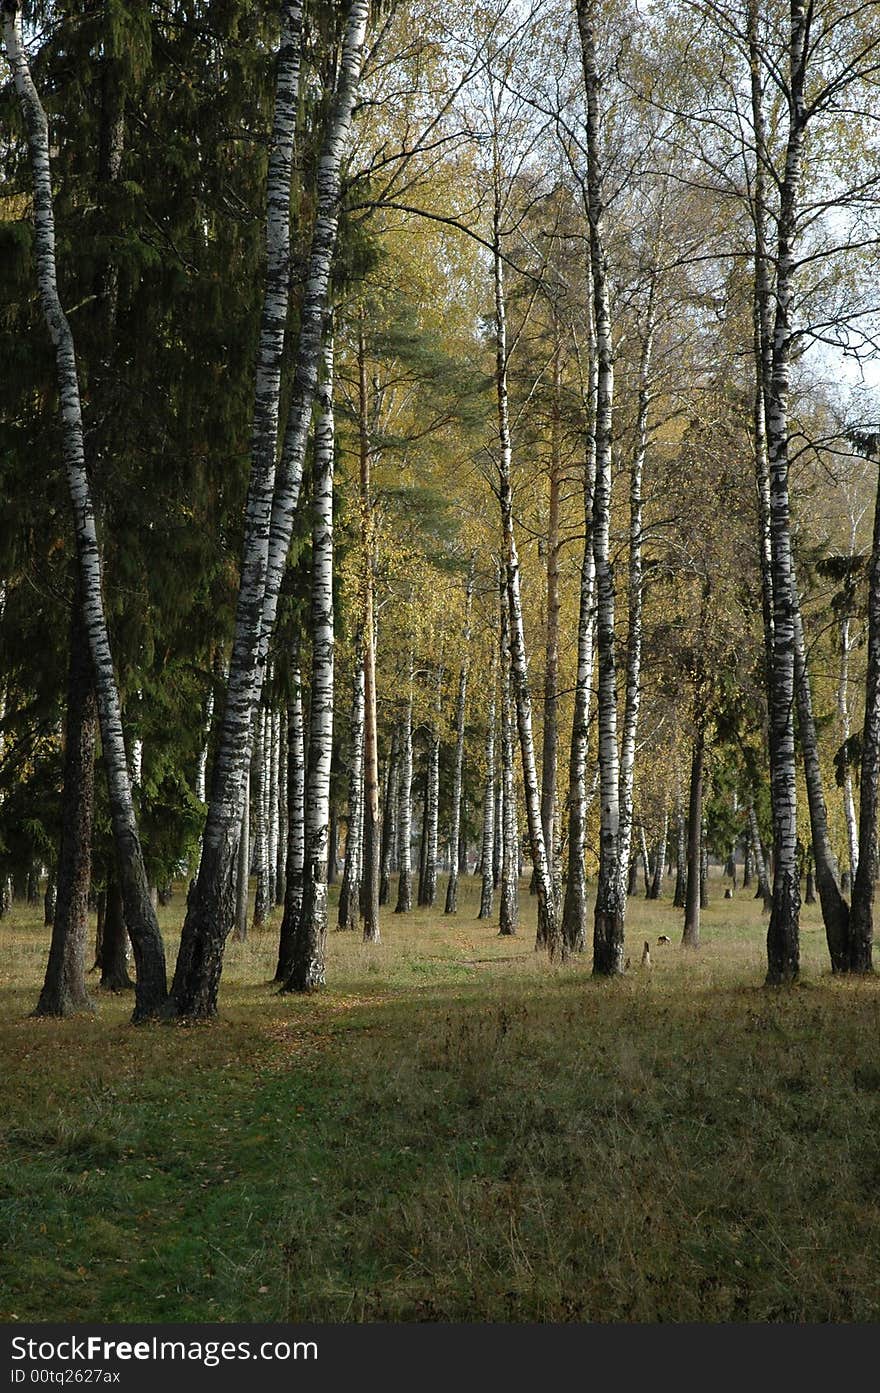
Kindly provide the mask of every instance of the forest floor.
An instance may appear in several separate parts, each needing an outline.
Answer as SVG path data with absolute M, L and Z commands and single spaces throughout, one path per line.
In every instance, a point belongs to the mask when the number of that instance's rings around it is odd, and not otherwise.
M 804 909 L 802 982 L 783 992 L 763 989 L 765 919 L 749 891 L 705 910 L 701 951 L 680 950 L 681 915 L 667 902 L 630 901 L 627 948 L 635 965 L 648 938 L 654 963 L 610 984 L 591 981 L 588 961 L 557 969 L 533 951 L 534 903 L 523 890 L 521 935 L 507 940 L 476 919 L 476 885 L 467 881 L 455 919 L 427 910 L 384 918 L 381 946 L 330 933 L 327 989 L 307 998 L 279 997 L 271 986 L 277 925 L 228 950 L 218 1023 L 207 1027 L 129 1027 L 131 996 L 102 996 L 96 1016 L 61 1022 L 31 1019 L 48 948 L 48 931 L 21 909 L 0 924 L 0 1319 L 91 1321 L 584 1321 L 875 1321 L 880 1319 L 880 983 L 831 980 L 816 908 Z M 180 891 L 163 914 L 172 965 L 183 895 Z

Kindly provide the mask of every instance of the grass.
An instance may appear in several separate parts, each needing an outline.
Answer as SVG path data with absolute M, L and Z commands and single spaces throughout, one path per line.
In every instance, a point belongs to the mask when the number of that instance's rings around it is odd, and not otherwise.
M 331 934 L 327 990 L 304 999 L 277 996 L 270 986 L 276 930 L 229 948 L 218 1024 L 200 1028 L 129 1027 L 130 997 L 103 997 L 97 1016 L 59 1023 L 30 1019 L 46 957 L 47 932 L 21 909 L 0 922 L 0 1319 L 98 1321 L 260 1320 L 375 1321 L 876 1321 L 880 1316 L 880 992 L 879 983 L 831 980 L 815 908 L 803 912 L 803 982 L 787 992 L 762 989 L 765 922 L 752 898 L 717 899 L 704 914 L 704 946 L 697 955 L 679 950 L 680 916 L 669 906 L 630 902 L 628 951 L 637 964 L 643 938 L 651 940 L 654 966 L 613 983 L 592 983 L 587 962 L 557 970 L 532 951 L 534 903 L 522 894 L 525 927 L 513 941 L 476 921 L 476 886 L 466 883 L 455 920 L 429 910 L 384 918 L 382 946 L 366 948 L 352 935 Z M 181 894 L 164 913 L 171 957 Z

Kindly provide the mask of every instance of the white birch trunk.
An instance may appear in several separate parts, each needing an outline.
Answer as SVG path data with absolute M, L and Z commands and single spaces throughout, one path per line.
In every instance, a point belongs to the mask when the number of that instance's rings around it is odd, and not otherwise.
M 412 730 L 413 694 L 412 690 L 413 668 L 413 656 L 409 653 L 407 698 L 402 727 L 401 746 L 401 766 L 399 790 L 398 871 L 398 893 L 395 913 L 408 913 L 412 907 L 412 875 L 411 852 L 412 828 L 412 788 L 413 766 Z
M 499 192 L 500 173 L 496 172 L 493 244 L 493 258 L 496 343 L 496 389 L 498 424 L 499 484 L 507 594 L 510 627 L 509 642 L 530 846 L 538 900 L 537 946 L 546 946 L 551 960 L 558 956 L 567 957 L 567 946 L 560 935 L 558 909 L 550 862 L 541 820 L 541 806 L 534 747 L 531 701 L 520 594 L 520 570 L 513 523 L 512 483 L 512 452 L 507 383 L 508 357 L 500 223 Z
M 94 506 L 85 461 L 81 404 L 74 338 L 58 295 L 48 122 L 32 79 L 23 44 L 20 5 L 11 0 L 3 4 L 3 28 L 5 44 L 23 114 L 32 166 L 37 279 L 42 310 L 54 348 L 60 403 L 63 458 L 72 507 L 84 621 L 92 659 L 112 826 L 127 926 L 133 943 L 137 972 L 136 1002 L 133 1020 L 143 1020 L 158 1014 L 166 998 L 166 973 L 164 948 L 148 885 L 131 794 L 120 707 L 102 593 L 102 572 Z
M 492 686 L 486 733 L 485 752 L 486 771 L 484 785 L 481 851 L 481 893 L 479 915 L 480 919 L 490 918 L 493 910 L 493 854 L 496 812 L 495 803 L 495 719 L 496 713 L 495 676 L 493 664 Z
M 362 641 L 359 633 L 357 637 L 351 713 L 351 760 L 349 772 L 348 818 L 344 867 L 339 902 L 338 929 L 353 932 L 358 925 L 361 872 L 361 847 L 363 784 L 364 690 Z
M 499 932 L 500 936 L 513 936 L 517 933 L 519 909 L 518 867 L 519 857 L 516 795 L 509 639 L 509 617 L 506 582 L 503 565 L 499 568 L 500 584 L 500 669 L 501 691 L 501 765 L 500 802 L 501 846 Z
M 333 740 L 334 683 L 333 536 L 333 493 L 335 450 L 335 432 L 333 402 L 334 348 L 332 319 L 328 316 L 323 347 L 323 375 L 318 395 L 318 416 L 315 435 L 312 538 L 312 584 L 311 607 L 312 657 L 304 826 L 304 858 L 301 907 L 297 918 L 295 907 L 296 883 L 288 872 L 288 890 L 295 927 L 293 965 L 283 990 L 307 991 L 324 984 L 328 910 L 328 862 L 330 807 L 330 780 Z M 294 829 L 294 808 L 291 804 L 291 833 Z M 295 792 L 294 772 L 291 768 L 291 790 Z
M 189 900 L 172 988 L 173 1010 L 181 1017 L 208 1018 L 215 1014 L 225 941 L 233 920 L 236 859 L 250 759 L 253 725 L 262 680 L 261 643 L 278 438 L 280 389 L 290 284 L 290 200 L 295 129 L 299 92 L 303 0 L 283 0 L 267 193 L 265 286 L 256 369 L 251 449 L 251 468 L 245 516 L 245 537 L 225 707 L 219 732 L 198 879 Z
M 295 647 L 291 669 L 287 724 L 287 832 L 284 907 L 279 937 L 278 961 L 274 980 L 285 985 L 293 969 L 295 944 L 299 930 L 303 899 L 305 855 L 305 782 L 306 778 L 301 677 L 299 662 L 299 643 Z
M 602 234 L 604 196 L 600 157 L 599 71 L 597 66 L 594 25 L 595 0 L 578 0 L 577 11 L 587 102 L 587 210 L 589 225 L 589 254 L 597 353 L 596 444 L 596 478 L 593 513 L 593 547 L 597 587 L 598 725 L 600 785 L 600 857 L 594 921 L 593 975 L 616 975 L 624 971 L 625 877 L 626 865 L 619 855 L 619 761 L 617 730 L 614 582 L 609 544 L 612 473 L 612 417 L 614 394 L 613 344 L 607 266 Z
M 440 719 L 442 707 L 442 683 L 444 668 L 438 664 L 436 680 L 435 713 L 430 730 L 427 755 L 423 858 L 418 895 L 418 904 L 423 907 L 433 907 L 436 899 L 436 888 L 439 820 L 439 773 Z
M 474 580 L 474 558 L 472 556 L 466 584 L 464 641 L 465 653 L 460 672 L 456 714 L 456 747 L 453 786 L 452 824 L 449 843 L 450 867 L 445 904 L 445 914 L 457 913 L 457 895 L 459 868 L 459 844 L 461 829 L 461 807 L 467 694 L 471 629 L 470 619 Z

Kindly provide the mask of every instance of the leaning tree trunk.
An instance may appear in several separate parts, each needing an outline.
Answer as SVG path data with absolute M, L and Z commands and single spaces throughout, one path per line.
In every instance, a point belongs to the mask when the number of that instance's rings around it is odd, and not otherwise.
M 869 973 L 872 969 L 873 905 L 877 872 L 877 842 L 878 786 L 880 782 L 880 482 L 878 482 L 869 577 L 868 604 L 868 662 L 860 773 L 859 839 L 857 869 L 853 887 L 849 932 L 849 970 L 858 973 Z
M 532 725 L 532 712 L 520 592 L 520 568 L 513 524 L 512 453 L 507 380 L 509 355 L 507 343 L 500 219 L 500 172 L 496 168 L 493 234 L 493 256 L 496 347 L 495 383 L 498 421 L 499 458 L 499 486 L 509 620 L 509 645 L 532 864 L 538 899 L 536 946 L 546 946 L 551 960 L 560 954 L 564 959 L 569 951 L 560 933 L 558 908 L 550 858 L 553 851 L 546 846 L 542 824 Z
M 162 1007 L 167 991 L 164 946 L 149 891 L 133 804 L 123 734 L 120 706 L 102 592 L 102 570 L 93 500 L 85 460 L 81 402 L 74 339 L 58 293 L 48 122 L 30 73 L 23 45 L 20 6 L 16 0 L 3 0 L 4 38 L 24 119 L 33 171 L 34 225 L 38 287 L 43 314 L 54 347 L 61 411 L 63 456 L 73 511 L 75 541 L 84 620 L 91 655 L 113 834 L 127 922 L 133 943 L 137 970 L 135 1022 L 154 1017 Z
M 359 631 L 356 638 L 351 717 L 351 760 L 349 772 L 349 806 L 344 867 L 338 909 L 338 929 L 346 931 L 355 931 L 358 925 L 361 873 L 361 828 L 363 789 L 364 689 L 364 677 L 361 635 Z
M 614 388 L 612 327 L 606 257 L 602 235 L 604 197 L 600 161 L 599 71 L 596 54 L 593 0 L 578 0 L 577 11 L 587 102 L 587 209 L 589 224 L 589 254 L 597 353 L 596 472 L 593 518 L 593 545 L 597 583 L 598 727 L 600 782 L 600 857 L 594 916 L 593 975 L 610 976 L 623 972 L 626 901 L 624 877 L 626 862 L 621 859 L 619 835 L 619 759 L 617 732 L 614 581 L 610 551 L 610 518 L 612 471 L 612 416 Z
M 65 1016 L 94 1009 L 86 987 L 85 964 L 94 798 L 94 758 L 96 727 L 96 710 L 90 654 L 83 625 L 80 597 L 73 595 L 65 733 L 64 772 L 61 810 L 62 826 L 55 909 L 49 957 L 43 987 L 34 1014 L 38 1016 Z
M 279 935 L 279 950 L 274 982 L 285 983 L 293 970 L 295 944 L 298 936 L 302 909 L 305 856 L 305 763 L 303 713 L 298 640 L 294 646 L 288 705 L 287 796 L 287 849 L 284 878 L 285 882 L 284 910 Z
M 486 734 L 485 754 L 486 770 L 484 789 L 481 852 L 481 890 L 479 919 L 491 918 L 493 907 L 493 874 L 492 867 L 496 811 L 495 801 L 495 674 L 493 665 L 492 684 Z
M 255 404 L 254 444 L 245 529 L 245 545 L 226 707 L 215 765 L 199 878 L 188 908 L 172 990 L 177 1015 L 203 1018 L 215 1015 L 224 946 L 231 922 L 232 870 L 252 714 L 258 698 L 297 506 L 308 432 L 317 385 L 338 224 L 342 166 L 363 59 L 369 0 L 349 0 L 336 84 L 316 172 L 316 211 L 299 315 L 299 332 L 290 407 L 278 469 L 276 459 L 280 373 L 283 356 L 290 260 L 289 226 L 293 136 L 297 109 L 302 8 L 299 3 L 284 6 L 268 196 L 267 242 L 269 254 Z
M 450 869 L 445 902 L 445 914 L 457 913 L 457 896 L 460 848 L 462 785 L 465 733 L 465 722 L 469 661 L 469 650 L 471 633 L 470 618 L 474 579 L 474 560 L 472 556 L 466 584 L 465 599 L 464 656 L 460 672 L 456 714 L 456 743 L 453 790 L 452 824 L 450 838 Z
M 309 714 L 309 734 L 305 800 L 305 839 L 302 898 L 290 972 L 283 991 L 308 991 L 324 984 L 328 918 L 328 856 L 330 809 L 330 782 L 333 741 L 334 678 L 333 541 L 333 496 L 335 441 L 333 401 L 334 344 L 332 321 L 329 317 L 325 329 L 322 381 L 318 393 L 318 416 L 315 433 L 312 532 L 312 570 L 311 603 L 312 662 Z
M 409 653 L 407 699 L 403 718 L 399 802 L 398 858 L 399 866 L 397 903 L 395 913 L 409 913 L 412 907 L 412 876 L 411 853 L 412 829 L 412 789 L 413 767 L 412 728 L 413 700 L 412 686 L 413 659 Z

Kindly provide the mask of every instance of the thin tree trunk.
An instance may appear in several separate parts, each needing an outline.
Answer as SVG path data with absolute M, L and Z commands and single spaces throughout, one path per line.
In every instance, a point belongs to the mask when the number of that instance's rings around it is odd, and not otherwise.
M 246 781 L 236 865 L 236 898 L 234 938 L 238 942 L 246 942 L 248 929 L 250 859 L 251 847 L 250 820 L 250 779 L 249 774 Z
M 295 947 L 300 926 L 303 898 L 305 855 L 305 760 L 303 714 L 299 646 L 296 641 L 292 658 L 287 719 L 288 730 L 287 753 L 287 836 L 284 911 L 280 928 L 278 961 L 274 978 L 274 982 L 286 983 L 293 970 Z
M 371 474 L 372 450 L 368 428 L 367 373 L 363 310 L 360 312 L 358 341 L 360 480 L 361 532 L 363 575 L 363 596 L 364 750 L 363 839 L 360 897 L 364 942 L 380 942 L 379 910 L 380 844 L 378 754 L 374 608 L 374 584 L 376 556 L 376 539 L 373 514 Z
M 753 855 L 755 863 L 758 884 L 755 898 L 761 898 L 765 911 L 769 913 L 772 908 L 772 892 L 770 884 L 770 876 L 766 853 L 760 834 L 754 804 L 750 803 L 748 809 L 749 831 Z
M 261 706 L 256 713 L 257 728 L 251 763 L 251 821 L 254 838 L 254 850 L 255 898 L 252 924 L 254 929 L 262 928 L 269 910 L 270 903 L 269 888 L 269 852 L 266 821 L 267 799 L 266 795 L 269 771 L 268 753 L 270 721 L 269 713 Z
M 493 854 L 496 812 L 495 803 L 495 713 L 496 703 L 494 662 L 489 710 L 487 722 L 485 750 L 486 771 L 484 787 L 482 837 L 481 846 L 481 890 L 479 919 L 491 918 L 493 909 Z
M 301 907 L 296 923 L 292 968 L 283 991 L 308 991 L 325 983 L 325 961 L 328 920 L 328 865 L 331 769 L 333 746 L 334 674 L 335 635 L 333 601 L 334 524 L 333 503 L 335 432 L 333 401 L 334 367 L 333 319 L 328 315 L 325 326 L 322 379 L 318 392 L 318 415 L 315 432 L 312 536 L 311 632 L 312 636 L 312 668 L 309 710 L 309 732 L 305 797 L 304 858 Z M 291 793 L 290 824 L 294 828 L 296 811 L 292 799 L 296 791 L 293 767 L 288 777 Z M 291 747 L 296 743 L 295 718 L 289 721 Z
M 541 781 L 541 821 L 545 847 L 554 884 L 554 900 L 560 899 L 561 871 L 558 864 L 559 822 L 558 791 L 559 733 L 558 729 L 560 597 L 559 579 L 560 535 L 560 505 L 563 475 L 562 453 L 561 362 L 560 328 L 555 313 L 553 317 L 554 338 L 551 435 L 546 578 L 546 626 Z
M 439 808 L 439 754 L 443 667 L 438 665 L 436 680 L 435 712 L 430 731 L 427 755 L 423 838 L 422 847 L 423 853 L 418 892 L 418 904 L 423 907 L 433 907 L 436 897 Z
M 394 843 L 394 827 L 397 810 L 397 786 L 399 782 L 400 764 L 400 728 L 396 721 L 392 729 L 385 781 L 385 795 L 383 800 L 379 898 L 380 907 L 388 904 L 390 889 L 390 874 Z
M 655 857 L 649 898 L 656 901 L 661 898 L 662 893 L 669 821 L 668 814 L 665 812 L 662 833 L 655 850 Z
M 84 619 L 92 661 L 113 834 L 128 924 L 133 940 L 137 970 L 137 985 L 134 1021 L 141 1021 L 157 1015 L 167 995 L 164 947 L 154 909 L 151 904 L 134 809 L 124 743 L 120 707 L 102 593 L 102 571 L 91 488 L 85 462 L 82 414 L 74 339 L 58 295 L 48 123 L 30 73 L 23 46 L 20 7 L 14 0 L 6 0 L 3 10 L 4 39 L 22 109 L 32 163 L 37 277 L 41 306 L 54 348 L 61 409 L 62 449 L 72 507 Z
M 338 929 L 353 932 L 358 925 L 361 873 L 361 825 L 363 790 L 364 687 L 362 635 L 357 632 L 351 715 L 351 762 L 349 772 L 349 805 L 345 857 L 338 909 Z
M 673 899 L 673 907 L 679 909 L 686 909 L 687 897 L 687 840 L 686 821 L 682 807 L 680 787 L 677 792 L 677 801 L 676 824 L 677 831 L 676 842 L 676 878 Z
M 697 725 L 692 752 L 687 828 L 687 882 L 684 927 L 682 941 L 683 946 L 695 948 L 700 947 L 700 922 L 702 867 L 702 838 L 703 764 L 704 760 L 705 738 L 702 725 Z
M 289 712 L 278 712 L 278 770 L 276 816 L 277 820 L 277 838 L 275 872 L 275 907 L 283 906 L 286 899 L 286 870 L 288 855 L 289 825 Z M 301 682 L 297 656 L 297 664 L 295 675 L 301 707 Z M 304 785 L 304 748 L 300 752 L 301 774 Z M 300 708 L 300 742 L 303 743 L 302 713 Z
M 65 730 L 64 775 L 61 810 L 62 828 L 58 865 L 57 892 L 50 950 L 43 987 L 34 1014 L 38 1016 L 66 1016 L 94 1009 L 86 987 L 86 949 L 94 792 L 94 757 L 97 717 L 90 656 L 82 616 L 80 596 L 73 595 Z
M 501 734 L 502 776 L 501 781 L 502 817 L 499 923 L 499 935 L 512 937 L 517 933 L 519 908 L 518 881 L 518 840 L 509 647 L 509 621 L 505 583 L 502 568 L 500 574 L 500 608 Z
M 587 914 L 585 861 L 587 801 L 586 774 L 589 735 L 590 701 L 594 665 L 595 585 L 595 560 L 593 550 L 593 508 L 596 468 L 596 450 L 595 427 L 598 368 L 594 327 L 590 317 L 589 398 L 585 406 L 589 427 L 583 486 L 584 542 L 580 578 L 576 681 L 569 763 L 568 821 L 568 871 L 562 920 L 562 932 L 570 952 L 585 952 L 587 945 Z
M 496 387 L 499 451 L 499 486 L 509 618 L 509 645 L 532 864 L 536 882 L 538 905 L 536 947 L 545 945 L 552 961 L 557 955 L 567 958 L 568 948 L 561 935 L 558 909 L 550 859 L 543 832 L 532 728 L 532 714 L 520 590 L 520 569 L 513 522 L 512 475 L 512 453 L 507 382 L 508 354 L 500 221 L 500 172 L 496 146 L 495 195 L 493 234 L 493 254 L 496 350 Z
M 453 788 L 452 825 L 450 839 L 450 869 L 445 902 L 445 914 L 457 913 L 457 897 L 461 827 L 461 810 L 466 708 L 471 633 L 470 618 L 474 579 L 475 560 L 472 556 L 466 583 L 465 599 L 464 656 L 461 667 L 456 712 L 456 744 Z
M 399 805 L 398 857 L 399 863 L 398 892 L 395 913 L 409 913 L 412 907 L 412 878 L 411 855 L 412 827 L 412 790 L 413 768 L 412 729 L 413 695 L 412 689 L 413 659 L 410 652 L 408 664 L 407 700 L 403 719 Z
M 852 733 L 849 700 L 849 655 L 851 646 L 850 631 L 850 615 L 844 610 L 840 620 L 840 665 L 837 698 L 843 744 L 848 744 Z M 858 828 L 856 820 L 851 769 L 847 761 L 844 773 L 843 792 L 844 811 L 847 830 L 847 841 L 849 856 L 850 887 L 854 884 L 858 863 Z M 853 539 L 851 553 L 855 548 Z

